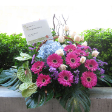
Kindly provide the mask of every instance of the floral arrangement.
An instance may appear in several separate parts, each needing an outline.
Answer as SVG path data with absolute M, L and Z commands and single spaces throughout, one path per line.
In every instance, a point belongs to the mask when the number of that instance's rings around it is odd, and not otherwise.
M 83 106 L 85 112 L 89 112 L 90 111 L 90 107 L 89 90 L 90 89 L 95 86 L 100 86 L 101 82 L 105 82 L 109 85 L 109 87 L 112 82 L 111 78 L 107 75 L 104 74 L 104 71 L 103 66 L 107 64 L 107 63 L 97 59 L 97 57 L 99 53 L 96 48 L 92 49 L 88 46 L 86 40 L 84 43 L 84 36 L 77 35 L 75 32 L 70 36 L 69 35 L 63 36 L 54 36 L 54 39 L 45 41 L 38 46 L 35 46 L 38 44 L 34 43 L 31 48 L 30 46 L 31 51 L 29 54 L 23 53 L 20 54 L 20 56 L 15 58 L 16 59 L 21 62 L 22 62 L 22 65 L 17 67 L 17 70 L 16 68 L 12 68 L 9 70 L 3 70 L 0 76 L 0 84 L 3 86 L 7 86 L 5 87 L 12 86 L 8 89 L 17 90 L 18 88 L 20 93 L 21 91 L 22 96 L 25 97 L 27 108 L 35 108 L 39 106 L 41 106 L 53 98 L 56 98 L 65 109 L 69 112 L 73 111 L 74 112 L 82 112 L 80 107 L 82 104 L 82 108 Z M 69 30 L 68 25 L 67 27 L 66 25 L 64 30 L 66 34 Z

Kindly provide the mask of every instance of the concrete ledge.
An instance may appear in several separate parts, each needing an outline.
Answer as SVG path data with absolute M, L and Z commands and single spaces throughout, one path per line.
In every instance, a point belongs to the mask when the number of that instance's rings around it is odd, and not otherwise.
M 41 107 L 39 107 L 35 109 L 27 109 L 26 106 L 25 101 L 21 94 L 19 92 L 10 90 L 4 87 L 0 87 L 0 112 L 67 112 L 67 111 L 63 109 L 63 108 L 56 99 L 53 99 L 51 100 L 43 106 Z M 90 112 L 112 112 L 112 88 L 110 87 L 94 87 L 94 88 L 90 90 L 91 94 L 90 97 L 91 101 L 91 105 Z

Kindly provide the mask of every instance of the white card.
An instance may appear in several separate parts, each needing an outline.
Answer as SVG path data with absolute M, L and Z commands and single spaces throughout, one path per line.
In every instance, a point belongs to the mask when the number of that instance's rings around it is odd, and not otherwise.
M 44 41 L 44 40 L 53 39 L 50 28 L 47 22 L 47 20 L 39 20 L 37 21 L 36 21 L 28 23 L 22 25 L 23 30 L 28 44 L 31 44 Z

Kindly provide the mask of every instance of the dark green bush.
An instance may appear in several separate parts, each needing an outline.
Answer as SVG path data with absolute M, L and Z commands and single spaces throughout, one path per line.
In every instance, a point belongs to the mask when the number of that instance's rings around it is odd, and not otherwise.
M 96 30 L 98 29 L 94 29 L 86 30 L 83 32 L 81 33 L 84 34 L 85 41 L 87 41 L 89 46 L 92 48 L 97 48 L 97 49 L 100 53 L 98 57 L 99 59 L 103 61 L 108 63 L 108 65 L 106 65 L 104 69 L 105 69 L 105 73 L 109 75 L 112 75 L 112 29 L 105 29 L 99 28 L 101 29 Z
M 1 33 L 0 36 L 0 71 L 8 69 L 12 66 L 16 65 L 18 63 L 16 59 L 15 61 L 14 57 L 18 56 L 20 53 L 20 52 L 24 52 L 28 53 L 29 51 L 28 47 L 29 47 L 27 44 L 26 39 L 21 37 L 23 35 L 21 34 L 16 34 L 8 35 L 5 33 Z

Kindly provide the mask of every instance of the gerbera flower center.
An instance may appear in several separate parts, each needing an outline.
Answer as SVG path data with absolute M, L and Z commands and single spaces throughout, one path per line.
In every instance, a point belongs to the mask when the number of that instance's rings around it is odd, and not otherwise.
M 87 81 L 90 82 L 91 80 L 91 78 L 89 77 L 87 77 Z
M 36 68 L 39 69 L 41 67 L 39 66 Z
M 53 63 L 57 63 L 57 60 L 53 60 Z
M 45 82 L 45 79 L 43 79 L 42 82 Z
M 89 67 L 94 67 L 91 65 L 89 65 Z
M 74 50 L 70 49 L 69 48 L 68 52 L 72 52 Z
M 72 57 L 71 62 L 74 63 L 75 61 L 74 57 L 73 59 Z
M 68 80 L 68 77 L 66 76 L 63 78 L 66 80 Z

